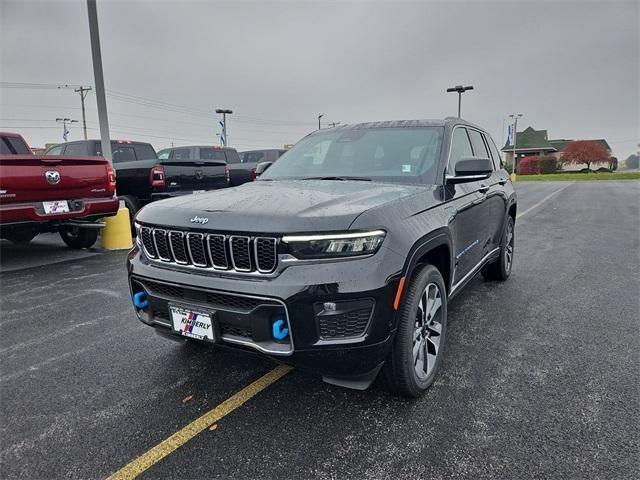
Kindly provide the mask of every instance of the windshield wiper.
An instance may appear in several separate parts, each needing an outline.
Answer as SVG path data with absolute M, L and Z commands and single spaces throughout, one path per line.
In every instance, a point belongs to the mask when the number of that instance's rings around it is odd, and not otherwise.
M 371 181 L 371 178 L 352 176 L 325 176 L 323 177 L 319 176 L 314 177 L 308 177 L 300 179 L 302 180 L 319 180 L 340 181 Z

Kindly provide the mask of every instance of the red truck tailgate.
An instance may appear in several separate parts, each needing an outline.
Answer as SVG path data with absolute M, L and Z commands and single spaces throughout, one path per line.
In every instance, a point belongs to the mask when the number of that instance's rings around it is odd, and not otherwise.
M 101 157 L 82 157 L 19 155 L 0 155 L 0 202 L 3 204 L 53 200 L 62 200 L 113 197 L 115 190 L 115 181 L 107 160 Z

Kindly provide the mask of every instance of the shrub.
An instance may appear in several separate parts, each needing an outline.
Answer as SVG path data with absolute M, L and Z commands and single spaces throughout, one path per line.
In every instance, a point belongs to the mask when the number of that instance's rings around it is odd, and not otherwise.
M 538 174 L 540 173 L 539 166 L 539 157 L 535 156 L 526 156 L 521 159 L 518 163 L 518 169 L 517 173 L 521 175 L 525 175 Z
M 603 167 L 601 167 L 597 169 L 596 172 L 610 172 L 611 170 L 609 168 Z
M 558 162 L 556 158 L 552 155 L 547 155 L 539 157 L 539 173 L 544 174 L 557 172 L 558 168 Z
M 588 168 L 584 168 L 582 169 L 577 173 L 591 173 L 591 170 Z

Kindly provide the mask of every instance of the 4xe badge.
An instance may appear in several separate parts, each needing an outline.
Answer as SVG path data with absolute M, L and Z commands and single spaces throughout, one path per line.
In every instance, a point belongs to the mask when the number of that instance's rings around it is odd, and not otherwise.
M 197 224 L 205 225 L 210 220 L 206 217 L 201 217 L 195 216 L 189 220 L 192 223 L 199 223 Z
M 60 181 L 60 175 L 58 171 L 46 171 L 45 173 L 45 177 L 49 184 L 58 184 Z

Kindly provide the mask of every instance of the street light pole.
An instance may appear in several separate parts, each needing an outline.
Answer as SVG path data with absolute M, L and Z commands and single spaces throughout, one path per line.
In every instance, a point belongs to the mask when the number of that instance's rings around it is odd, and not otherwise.
M 454 87 L 447 88 L 446 92 L 457 92 L 458 94 L 458 118 L 461 118 L 461 99 L 462 93 L 469 90 L 473 90 L 475 88 L 472 86 L 466 86 L 458 85 Z
M 321 119 L 324 115 L 325 114 L 321 114 L 317 116 L 318 120 L 318 130 L 322 129 L 321 128 Z
M 216 113 L 224 115 L 223 116 L 223 146 L 227 147 L 228 143 L 227 134 L 227 129 L 226 114 L 232 114 L 233 112 L 232 110 L 228 109 L 223 109 L 219 108 L 215 110 Z
M 101 141 L 101 148 L 102 156 L 112 163 L 112 154 L 109 131 L 106 102 L 104 79 L 103 72 L 97 13 L 96 0 L 87 0 L 88 15 L 94 77 Z
M 513 160 L 512 165 L 513 163 L 512 179 L 515 181 L 517 173 L 517 154 L 516 150 L 517 146 L 517 127 L 518 119 L 524 115 L 520 113 L 512 114 L 508 116 L 513 118 L 514 122 L 513 149 Z

